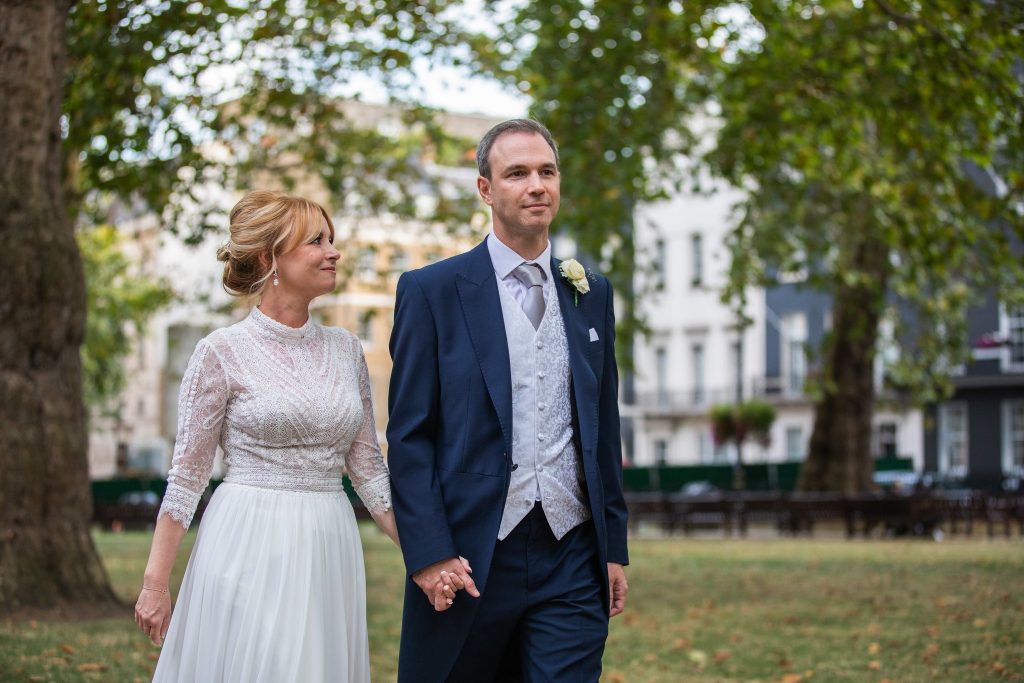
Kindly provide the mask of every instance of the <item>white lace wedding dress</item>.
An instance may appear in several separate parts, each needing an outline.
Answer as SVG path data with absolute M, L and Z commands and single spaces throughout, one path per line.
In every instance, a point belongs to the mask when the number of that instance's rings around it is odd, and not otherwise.
M 187 528 L 208 481 L 217 445 L 223 449 L 226 473 L 205 511 L 155 672 L 154 681 L 266 683 L 369 682 L 363 555 L 353 511 L 341 484 L 343 471 L 348 473 L 360 498 L 372 512 L 390 508 L 390 481 L 376 438 L 367 370 L 359 340 L 349 332 L 308 322 L 301 328 L 288 328 L 255 309 L 245 320 L 209 335 L 198 344 L 183 378 L 179 402 L 178 434 L 160 515 L 168 515 Z

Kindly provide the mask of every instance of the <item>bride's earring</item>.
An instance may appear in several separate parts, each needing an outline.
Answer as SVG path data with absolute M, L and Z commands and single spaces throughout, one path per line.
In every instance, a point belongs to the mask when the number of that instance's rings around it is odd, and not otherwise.
M 275 270 L 273 274 L 273 285 L 275 286 L 279 286 L 279 282 L 278 275 L 277 271 Z

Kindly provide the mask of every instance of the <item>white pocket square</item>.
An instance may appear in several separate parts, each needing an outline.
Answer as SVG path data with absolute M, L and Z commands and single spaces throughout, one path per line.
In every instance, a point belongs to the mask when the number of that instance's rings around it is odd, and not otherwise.
M 590 340 L 591 342 L 595 342 L 599 340 L 598 334 L 594 328 L 590 328 L 589 331 Z

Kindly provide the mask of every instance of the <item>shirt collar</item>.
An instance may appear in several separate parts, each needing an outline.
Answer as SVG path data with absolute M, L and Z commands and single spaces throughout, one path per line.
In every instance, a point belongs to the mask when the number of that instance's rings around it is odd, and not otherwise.
M 552 281 L 551 264 L 551 241 L 548 241 L 544 250 L 534 261 L 525 259 L 491 233 L 487 237 L 487 246 L 494 270 L 500 279 L 504 280 L 520 265 L 525 262 L 530 263 L 535 263 L 541 267 L 545 274 L 547 283 Z

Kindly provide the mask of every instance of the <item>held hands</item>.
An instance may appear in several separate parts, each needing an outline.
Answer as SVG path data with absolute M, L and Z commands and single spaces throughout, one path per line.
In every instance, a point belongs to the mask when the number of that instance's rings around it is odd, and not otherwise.
M 168 629 L 172 609 L 169 591 L 143 587 L 135 607 L 135 621 L 138 626 L 150 639 L 156 645 L 161 645 Z
M 460 590 L 464 590 L 473 597 L 481 596 L 470 574 L 472 570 L 467 560 L 461 556 L 436 563 L 422 569 L 413 574 L 412 579 L 424 593 L 428 600 L 438 612 L 445 611 L 454 604 L 455 594 Z
M 610 596 L 610 617 L 614 617 L 620 614 L 624 611 L 628 589 L 628 584 L 626 579 L 623 565 L 617 563 L 607 562 Z

